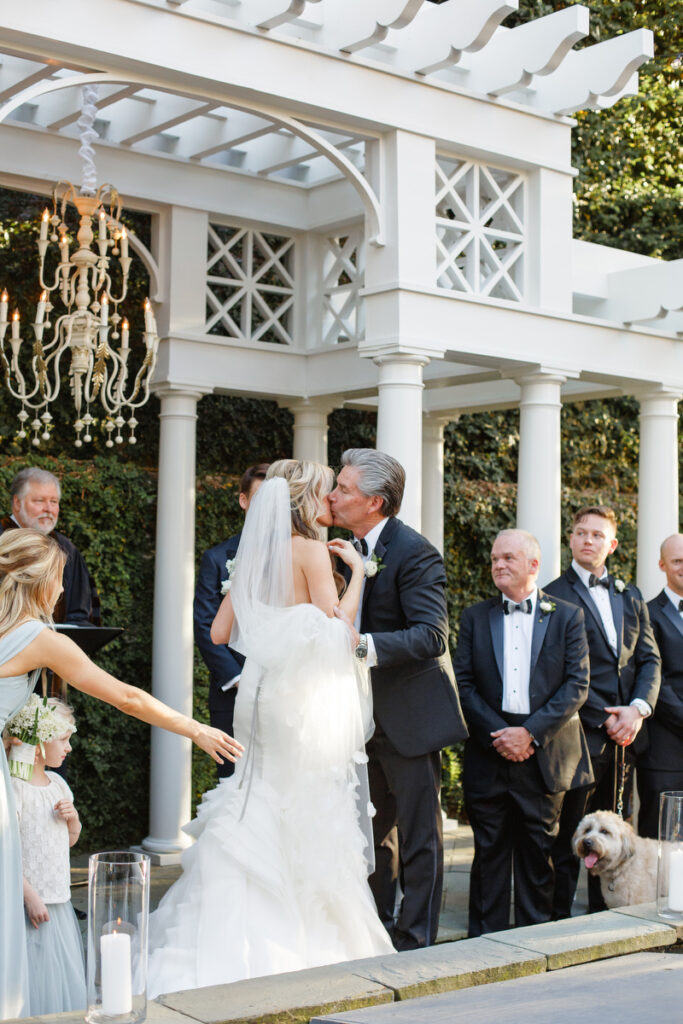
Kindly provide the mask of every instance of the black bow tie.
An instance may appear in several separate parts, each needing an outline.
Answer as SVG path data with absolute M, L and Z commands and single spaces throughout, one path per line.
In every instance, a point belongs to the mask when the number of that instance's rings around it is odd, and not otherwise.
M 504 614 L 508 615 L 514 612 L 519 611 L 528 614 L 532 614 L 532 602 L 530 598 L 525 599 L 522 603 L 517 604 L 506 598 L 503 601 L 503 606 Z
M 368 547 L 365 538 L 359 539 L 354 538 L 352 541 L 354 548 L 363 556 L 367 556 L 368 552 Z
M 606 576 L 599 578 L 595 575 L 591 573 L 589 577 L 589 581 L 588 584 L 589 588 L 597 586 L 601 586 L 605 588 L 605 589 L 609 589 L 609 576 Z

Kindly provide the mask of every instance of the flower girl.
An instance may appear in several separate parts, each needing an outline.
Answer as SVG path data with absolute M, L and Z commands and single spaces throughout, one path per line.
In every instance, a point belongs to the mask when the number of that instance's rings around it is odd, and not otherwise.
M 69 850 L 79 839 L 81 825 L 69 786 L 58 773 L 46 769 L 59 767 L 71 749 L 70 738 L 76 728 L 71 707 L 55 697 L 45 702 L 33 694 L 26 706 L 6 726 L 10 734 L 26 734 L 26 725 L 30 719 L 36 741 L 33 772 L 10 768 L 21 840 L 29 979 L 29 997 L 28 1014 L 32 1016 L 84 1009 L 87 1005 L 83 948 L 80 930 L 70 899 L 70 877 Z

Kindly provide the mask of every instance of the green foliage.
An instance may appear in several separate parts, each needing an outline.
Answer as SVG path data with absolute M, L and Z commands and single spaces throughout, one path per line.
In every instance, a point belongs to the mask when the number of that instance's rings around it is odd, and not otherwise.
M 683 199 L 683 183 L 681 174 L 683 127 L 683 87 L 681 83 L 683 38 L 683 2 L 674 0 L 582 0 L 590 8 L 590 37 L 580 45 L 589 45 L 638 28 L 652 29 L 655 37 L 655 58 L 641 68 L 639 95 L 621 100 L 608 111 L 579 111 L 572 139 L 572 158 L 579 172 L 574 195 L 574 236 L 589 241 L 666 259 L 683 257 L 683 221 L 680 216 Z M 518 13 L 505 24 L 512 25 L 542 16 L 581 1 L 549 3 L 542 0 L 521 0 Z

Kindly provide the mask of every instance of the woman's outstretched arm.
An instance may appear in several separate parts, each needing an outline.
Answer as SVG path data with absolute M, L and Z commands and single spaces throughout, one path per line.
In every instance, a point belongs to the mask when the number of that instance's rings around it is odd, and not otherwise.
M 45 629 L 13 660 L 13 668 L 24 673 L 46 665 L 75 688 L 109 704 L 126 714 L 152 725 L 189 738 L 220 764 L 224 758 L 234 762 L 243 752 L 241 744 L 220 730 L 200 723 L 171 708 L 140 688 L 124 683 L 95 665 L 71 639 L 50 629 Z

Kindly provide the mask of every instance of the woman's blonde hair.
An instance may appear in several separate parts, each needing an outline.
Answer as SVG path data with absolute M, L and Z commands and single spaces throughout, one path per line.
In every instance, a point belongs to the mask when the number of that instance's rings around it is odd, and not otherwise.
M 323 500 L 332 489 L 334 481 L 333 471 L 328 467 L 319 463 L 305 460 L 284 459 L 271 463 L 265 478 L 283 477 L 289 484 L 292 527 L 293 533 L 310 539 L 323 540 L 325 536 L 324 528 L 317 523 L 317 519 L 323 510 Z
M 66 556 L 54 538 L 29 528 L 7 529 L 0 537 L 0 635 L 4 635 L 21 622 L 32 619 L 50 622 L 52 614 L 50 602 L 55 581 L 60 579 L 66 562 Z

